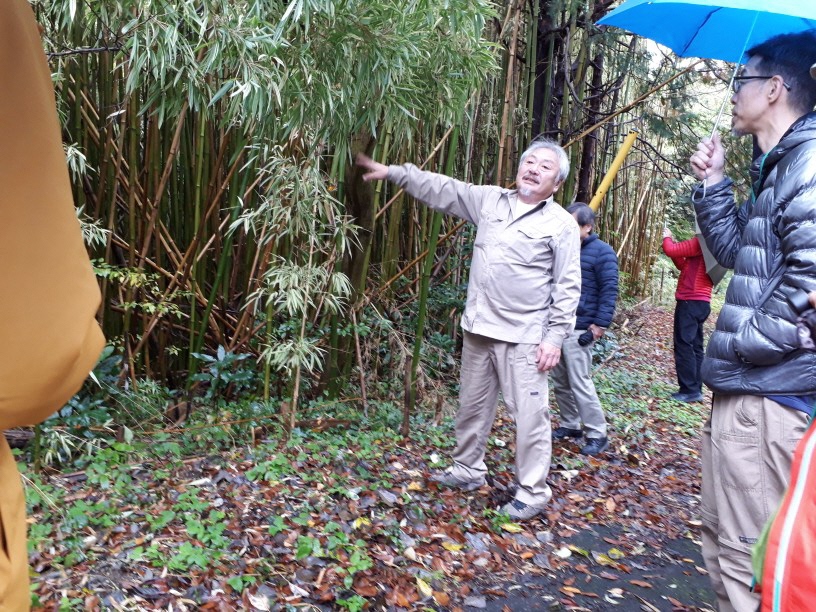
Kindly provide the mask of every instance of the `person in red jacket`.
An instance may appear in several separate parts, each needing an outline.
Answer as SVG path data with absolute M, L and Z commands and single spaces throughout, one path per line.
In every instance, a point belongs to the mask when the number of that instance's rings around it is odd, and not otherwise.
M 683 402 L 697 402 L 702 400 L 702 386 L 701 367 L 703 359 L 703 325 L 710 313 L 710 303 L 713 284 L 706 271 L 706 267 L 698 237 L 679 242 L 674 241 L 670 229 L 664 228 L 663 249 L 680 271 L 676 292 L 676 306 L 674 314 L 674 350 L 676 373 L 679 386 L 679 391 L 671 395 L 672 399 Z

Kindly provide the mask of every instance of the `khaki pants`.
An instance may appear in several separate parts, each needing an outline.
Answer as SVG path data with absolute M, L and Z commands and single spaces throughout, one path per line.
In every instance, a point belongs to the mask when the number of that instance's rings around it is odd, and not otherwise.
M 760 598 L 749 590 L 752 583 L 751 548 L 758 538 L 765 523 L 777 509 L 789 481 L 793 450 L 804 434 L 808 421 L 807 414 L 783 406 L 764 397 L 746 395 L 734 396 L 715 395 L 711 414 L 703 429 L 702 466 L 702 538 L 703 554 L 721 612 L 754 612 L 759 607 Z
M 585 429 L 587 438 L 603 438 L 607 436 L 607 425 L 601 404 L 591 377 L 592 359 L 592 343 L 582 347 L 578 342 L 578 338 L 586 330 L 576 330 L 564 340 L 560 363 L 552 370 L 552 378 L 554 394 L 560 415 L 560 423 L 562 427 L 578 430 Z
M 2 431 L 0 432 L 0 609 L 4 612 L 24 612 L 30 609 L 28 554 L 26 540 L 26 530 L 25 503 L 20 474 Z
M 526 504 L 537 507 L 544 507 L 552 496 L 546 481 L 551 460 L 551 439 L 547 377 L 546 373 L 537 371 L 536 352 L 538 345 L 508 343 L 465 332 L 461 371 L 460 406 L 456 418 L 456 435 L 457 445 L 453 455 L 453 474 L 469 480 L 476 480 L 484 477 L 488 469 L 484 461 L 487 441 L 495 418 L 499 390 L 516 427 L 516 475 L 520 485 L 515 497 Z

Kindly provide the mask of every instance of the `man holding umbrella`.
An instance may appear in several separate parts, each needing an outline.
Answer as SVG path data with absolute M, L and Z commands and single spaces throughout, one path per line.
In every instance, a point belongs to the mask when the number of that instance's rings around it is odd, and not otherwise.
M 703 183 L 692 196 L 704 239 L 719 263 L 735 270 L 702 367 L 703 380 L 714 392 L 712 411 L 703 431 L 702 475 L 703 554 L 722 610 L 755 611 L 760 599 L 750 591 L 752 573 L 750 551 L 767 519 L 776 510 L 788 482 L 793 449 L 807 427 L 809 413 L 816 401 L 816 352 L 801 349 L 797 333 L 797 314 L 787 297 L 797 290 L 816 290 L 816 112 L 816 82 L 810 78 L 809 68 L 816 63 L 816 30 L 777 36 L 747 51 L 748 62 L 734 81 L 732 128 L 737 135 L 754 135 L 762 153 L 751 166 L 752 192 L 747 202 L 737 207 L 731 181 L 724 174 L 724 150 L 718 136 L 702 141 L 690 161 L 694 172 Z

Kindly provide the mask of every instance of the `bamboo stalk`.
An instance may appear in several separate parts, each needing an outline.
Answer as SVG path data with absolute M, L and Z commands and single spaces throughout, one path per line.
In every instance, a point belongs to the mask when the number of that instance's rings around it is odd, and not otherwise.
M 513 88 L 516 59 L 516 52 L 519 34 L 520 10 L 517 2 L 513 0 L 510 5 L 510 10 L 514 12 L 510 47 L 508 54 L 505 88 L 502 110 L 502 117 L 500 128 L 497 167 L 497 179 L 500 185 L 505 185 L 504 167 L 505 153 L 509 136 L 509 118 L 515 103 L 515 97 L 513 93 Z

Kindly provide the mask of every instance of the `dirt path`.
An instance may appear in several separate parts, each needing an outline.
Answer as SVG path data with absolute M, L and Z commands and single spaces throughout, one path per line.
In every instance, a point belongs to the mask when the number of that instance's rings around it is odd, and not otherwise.
M 613 444 L 603 458 L 580 467 L 576 444 L 559 444 L 554 450 L 552 483 L 554 494 L 553 509 L 537 528 L 538 539 L 548 539 L 548 561 L 536 556 L 512 581 L 494 575 L 475 580 L 465 602 L 488 611 L 569 609 L 574 610 L 714 610 L 714 600 L 700 552 L 698 511 L 699 495 L 699 423 L 709 402 L 688 406 L 667 401 L 664 396 L 675 390 L 671 342 L 673 314 L 657 308 L 642 307 L 624 317 L 623 331 L 618 332 L 620 356 L 606 362 L 596 374 L 603 400 L 616 399 L 611 415 Z M 665 419 L 674 412 L 677 419 Z

